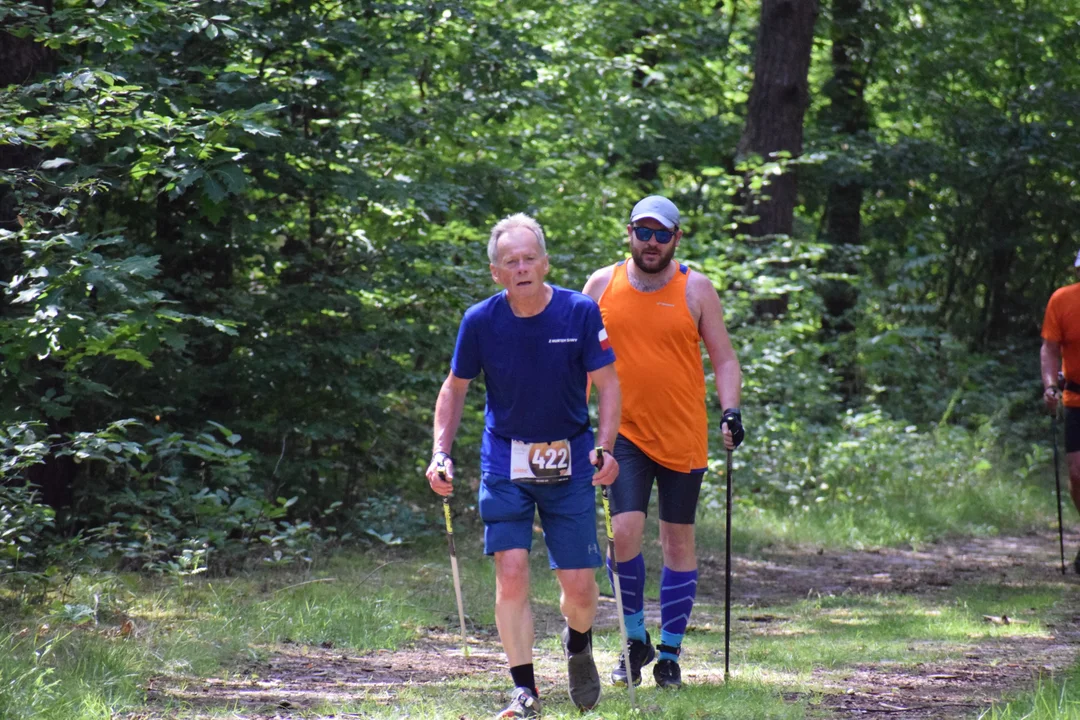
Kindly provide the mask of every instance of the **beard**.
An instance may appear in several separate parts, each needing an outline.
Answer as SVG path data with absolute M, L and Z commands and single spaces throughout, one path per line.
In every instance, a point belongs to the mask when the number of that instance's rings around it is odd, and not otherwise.
M 667 245 L 661 246 L 655 254 L 645 252 L 651 248 L 647 246 L 641 247 L 631 244 L 631 252 L 633 261 L 638 268 L 648 274 L 657 274 L 663 272 L 672 261 L 675 251 L 674 242 Z

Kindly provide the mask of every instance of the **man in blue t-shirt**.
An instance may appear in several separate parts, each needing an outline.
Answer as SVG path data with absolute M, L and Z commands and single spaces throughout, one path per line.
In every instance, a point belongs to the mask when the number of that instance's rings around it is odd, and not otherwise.
M 562 637 L 568 664 L 570 698 L 582 710 L 594 708 L 600 697 L 600 681 L 592 656 L 591 630 L 599 599 L 594 570 L 602 564 L 596 533 L 595 485 L 610 485 L 619 473 L 612 451 L 620 419 L 621 395 L 612 352 L 597 304 L 584 294 L 544 283 L 549 267 L 542 228 L 532 217 L 520 213 L 501 220 L 492 230 L 488 250 L 492 279 L 506 289 L 468 309 L 460 326 L 450 373 L 440 391 L 435 410 L 433 457 L 426 474 L 432 489 L 442 497 L 451 493 L 455 467 L 449 454 L 461 419 L 469 381 L 483 372 L 487 391 L 484 431 L 481 448 L 480 514 L 485 526 L 485 553 L 494 556 L 496 575 L 496 622 L 514 683 L 511 703 L 498 718 L 539 718 L 540 709 L 532 659 L 534 631 L 529 600 L 529 562 L 534 514 L 539 511 L 550 562 L 562 588 L 561 609 L 568 623 Z M 595 443 L 590 425 L 586 391 L 589 379 L 599 390 L 599 426 Z

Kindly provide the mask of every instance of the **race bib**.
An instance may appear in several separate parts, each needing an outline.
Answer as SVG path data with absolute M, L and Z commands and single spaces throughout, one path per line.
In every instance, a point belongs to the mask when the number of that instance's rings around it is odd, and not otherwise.
M 572 467 L 571 446 L 569 440 L 559 440 L 551 442 L 528 443 L 512 439 L 510 476 L 513 481 L 538 484 L 553 484 L 568 481 L 572 475 Z

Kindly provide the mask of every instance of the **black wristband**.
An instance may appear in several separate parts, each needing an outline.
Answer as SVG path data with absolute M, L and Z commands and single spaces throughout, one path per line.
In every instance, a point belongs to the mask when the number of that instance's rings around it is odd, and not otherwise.
M 432 458 L 433 461 L 440 456 L 442 456 L 443 460 L 448 460 L 452 463 L 455 462 L 452 456 L 448 453 L 444 451 L 437 451 L 433 453 Z

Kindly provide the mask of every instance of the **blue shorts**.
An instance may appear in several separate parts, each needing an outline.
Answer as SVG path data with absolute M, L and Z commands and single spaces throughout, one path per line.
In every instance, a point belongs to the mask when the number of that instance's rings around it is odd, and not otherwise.
M 479 495 L 479 509 L 481 518 L 485 524 L 484 543 L 485 554 L 492 555 L 497 552 L 520 548 L 531 552 L 534 516 L 538 509 L 552 569 L 579 569 L 600 567 L 602 563 L 597 538 L 596 490 L 589 478 L 576 479 L 557 485 L 541 485 L 517 483 L 507 478 L 484 473 L 481 480 Z
M 665 467 L 654 461 L 633 443 L 620 434 L 616 440 L 613 453 L 619 465 L 619 475 L 610 487 L 609 494 L 612 515 L 616 515 L 623 512 L 638 511 L 648 514 L 648 507 L 654 478 L 656 482 L 660 519 L 665 522 L 677 524 L 694 524 L 704 470 L 687 473 L 679 472 Z

